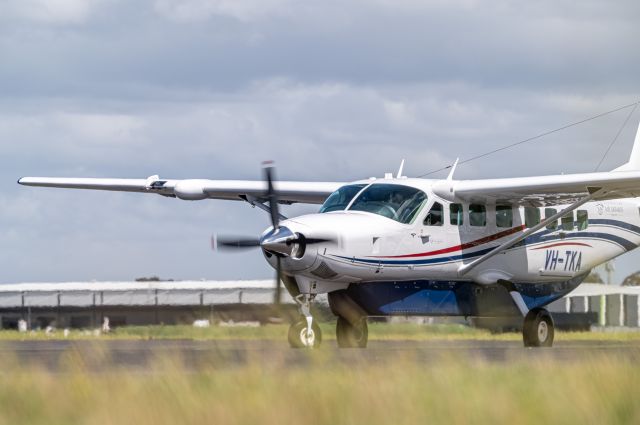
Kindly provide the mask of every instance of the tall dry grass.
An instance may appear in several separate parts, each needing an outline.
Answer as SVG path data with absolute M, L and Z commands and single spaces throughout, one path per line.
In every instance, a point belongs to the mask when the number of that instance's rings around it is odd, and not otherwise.
M 5 363 L 0 374 L 0 424 L 133 424 L 137 425 L 188 424 L 265 424 L 368 424 L 538 424 L 542 423 L 583 424 L 640 423 L 640 366 L 629 361 L 606 357 L 596 357 L 574 363 L 570 361 L 551 361 L 548 357 L 500 363 L 478 361 L 452 353 L 442 359 L 423 364 L 408 356 L 386 355 L 379 360 L 360 361 L 357 354 L 350 354 L 348 361 L 337 362 L 321 352 L 303 354 L 304 362 L 293 365 L 286 363 L 286 358 L 265 363 L 256 352 L 247 364 L 219 368 L 213 365 L 197 371 L 185 369 L 182 359 L 172 357 L 159 359 L 149 371 L 111 370 L 88 373 L 73 355 L 67 358 L 67 366 L 56 373 Z
M 65 337 L 61 329 L 47 335 L 43 330 L 26 333 L 20 333 L 14 330 L 0 330 L 0 341 L 31 340 L 53 340 L 58 339 L 83 340 L 191 339 L 196 340 L 235 340 L 239 339 L 285 341 L 289 324 L 271 324 L 258 327 L 235 327 L 213 326 L 206 328 L 197 328 L 188 325 L 148 326 L 129 326 L 117 328 L 107 335 L 87 330 L 73 330 Z M 411 340 L 415 341 L 432 340 L 460 340 L 521 341 L 522 337 L 520 333 L 493 334 L 486 330 L 463 325 L 449 324 L 426 325 L 407 323 L 375 323 L 369 323 L 369 340 Z M 556 332 L 556 341 L 612 341 L 619 342 L 640 340 L 640 332 L 630 327 L 626 330 L 614 329 L 597 330 L 592 332 Z M 320 323 L 324 340 L 335 340 L 335 323 Z

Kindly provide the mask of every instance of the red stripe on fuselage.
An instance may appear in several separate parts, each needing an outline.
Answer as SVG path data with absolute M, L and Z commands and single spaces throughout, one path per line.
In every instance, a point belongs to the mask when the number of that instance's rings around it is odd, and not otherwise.
M 367 258 L 410 258 L 430 256 L 460 251 L 478 246 L 489 242 L 494 241 L 521 231 L 525 229 L 524 224 L 501 232 L 460 245 L 427 252 L 421 253 L 392 256 L 373 256 Z
M 557 243 L 540 247 L 531 249 L 534 250 L 538 250 L 555 247 L 562 246 L 578 246 L 593 247 L 590 245 L 585 243 L 575 242 L 560 242 L 562 243 Z

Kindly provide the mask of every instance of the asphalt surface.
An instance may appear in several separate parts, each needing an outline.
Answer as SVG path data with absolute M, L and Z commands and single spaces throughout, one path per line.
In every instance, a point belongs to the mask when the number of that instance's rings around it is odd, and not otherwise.
M 326 341 L 320 349 L 314 351 L 290 349 L 285 341 L 222 340 L 208 341 L 180 340 L 101 340 L 97 341 L 63 340 L 0 341 L 0 371 L 15 367 L 16 361 L 23 367 L 39 367 L 54 371 L 65 371 L 79 369 L 94 372 L 102 372 L 120 368 L 143 372 L 156 370 L 163 365 L 177 363 L 186 371 L 207 370 L 232 367 L 248 364 L 257 364 L 267 367 L 307 367 L 322 362 L 341 362 L 349 365 L 368 364 L 384 362 L 411 361 L 425 364 L 456 359 L 464 361 L 478 361 L 504 363 L 519 361 L 547 361 L 570 362 L 606 357 L 614 361 L 636 362 L 640 360 L 640 341 L 625 342 L 607 341 L 558 341 L 553 348 L 525 348 L 517 341 L 465 340 L 450 341 L 444 340 L 410 341 L 371 341 L 367 349 L 337 349 L 335 341 Z

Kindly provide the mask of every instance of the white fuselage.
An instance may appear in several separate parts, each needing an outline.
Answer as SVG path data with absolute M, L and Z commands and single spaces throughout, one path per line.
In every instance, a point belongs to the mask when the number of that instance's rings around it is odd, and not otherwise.
M 303 292 L 326 292 L 346 288 L 350 283 L 384 281 L 430 280 L 445 281 L 471 281 L 481 284 L 493 284 L 500 280 L 522 283 L 532 283 L 567 280 L 587 273 L 590 269 L 640 245 L 640 203 L 635 198 L 587 203 L 564 219 L 558 220 L 556 228 L 545 227 L 514 246 L 488 260 L 464 275 L 459 272 L 460 266 L 475 259 L 555 213 L 544 208 L 514 207 L 495 202 L 481 204 L 466 200 L 445 200 L 433 193 L 431 180 L 394 179 L 374 182 L 420 188 L 427 196 L 419 211 L 408 224 L 372 212 L 345 210 L 300 216 L 280 223 L 292 231 L 310 237 L 330 237 L 332 242 L 308 246 L 302 258 L 285 258 L 282 265 L 285 272 L 296 277 Z M 565 206 L 559 205 L 552 208 L 560 212 Z M 434 208 L 439 218 L 434 221 Z M 266 258 L 273 264 L 274 258 Z

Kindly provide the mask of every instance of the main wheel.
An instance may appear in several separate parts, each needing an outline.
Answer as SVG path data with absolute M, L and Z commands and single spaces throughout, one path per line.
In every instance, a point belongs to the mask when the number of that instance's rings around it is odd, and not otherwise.
M 290 325 L 288 333 L 288 339 L 289 343 L 292 348 L 315 348 L 321 345 L 322 336 L 320 328 L 315 320 L 313 321 L 311 329 L 308 329 L 306 318 L 303 318 Z
M 367 346 L 368 338 L 368 328 L 366 318 L 362 318 L 354 325 L 342 317 L 338 317 L 336 328 L 336 334 L 338 346 L 341 348 L 364 348 Z
M 540 308 L 530 310 L 524 319 L 523 332 L 523 341 L 525 347 L 551 347 L 554 339 L 554 323 L 552 317 L 546 309 Z

